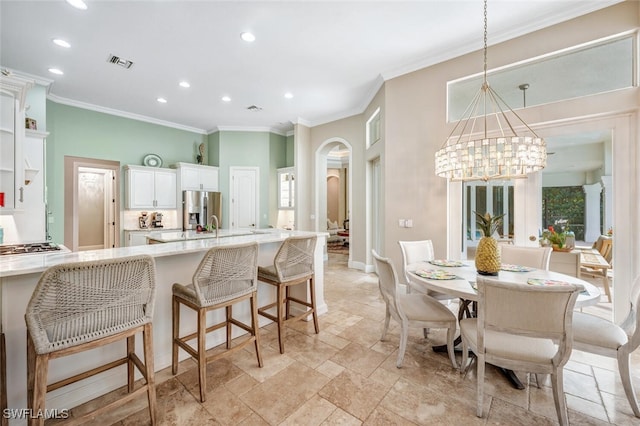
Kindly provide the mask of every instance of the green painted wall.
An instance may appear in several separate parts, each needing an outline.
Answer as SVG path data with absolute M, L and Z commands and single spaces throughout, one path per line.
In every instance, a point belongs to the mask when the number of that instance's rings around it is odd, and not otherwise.
M 220 136 L 220 132 L 215 132 L 215 133 L 208 135 L 208 165 L 215 166 L 219 166 Z
M 285 154 L 285 137 L 267 132 L 229 131 L 220 131 L 219 136 L 219 158 L 220 188 L 223 200 L 222 207 L 225 220 L 225 227 L 228 227 L 230 183 L 230 167 L 246 166 L 259 168 L 260 191 L 260 201 L 259 210 L 260 214 L 259 227 L 263 228 L 275 224 L 276 218 L 269 206 L 273 196 L 270 192 L 270 182 L 271 176 L 276 174 L 275 169 L 284 162 Z
M 163 168 L 177 162 L 195 162 L 199 144 L 208 140 L 205 135 L 83 109 L 47 101 L 46 106 L 46 127 L 50 134 L 47 140 L 47 180 L 49 209 L 54 220 L 50 227 L 50 232 L 55 242 L 64 242 L 64 156 L 74 156 L 105 160 L 119 161 L 121 165 L 132 164 L 141 165 L 145 155 L 152 153 L 159 155 L 163 160 Z M 124 174 L 121 174 L 121 209 L 124 205 Z
M 294 142 L 295 140 L 294 135 L 291 135 L 286 137 L 286 165 L 281 167 L 291 167 L 295 165 L 294 156 L 295 152 L 294 148 L 295 146 Z

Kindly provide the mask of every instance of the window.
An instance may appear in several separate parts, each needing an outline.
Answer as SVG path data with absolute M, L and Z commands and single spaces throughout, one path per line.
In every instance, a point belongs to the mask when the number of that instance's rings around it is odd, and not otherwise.
M 380 108 L 377 108 L 370 118 L 366 121 L 366 142 L 368 147 L 377 142 L 381 138 L 380 131 Z
M 574 47 L 497 69 L 488 72 L 488 82 L 512 109 L 517 109 L 525 106 L 532 106 L 606 92 L 634 86 L 634 70 L 635 34 L 624 34 Z M 448 83 L 448 121 L 456 121 L 462 118 L 473 97 L 482 84 L 483 74 L 477 74 Z M 525 91 L 519 87 L 524 84 L 529 84 Z

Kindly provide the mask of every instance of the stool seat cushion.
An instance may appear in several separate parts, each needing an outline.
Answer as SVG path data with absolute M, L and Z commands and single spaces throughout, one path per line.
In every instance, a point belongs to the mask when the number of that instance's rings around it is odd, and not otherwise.
M 311 278 L 313 276 L 313 272 L 309 272 L 307 265 L 290 265 L 287 269 L 288 276 L 286 277 L 285 282 L 294 281 L 299 281 L 305 279 Z M 258 268 L 258 279 L 264 279 L 279 283 L 281 282 L 274 265 L 264 267 L 260 266 Z

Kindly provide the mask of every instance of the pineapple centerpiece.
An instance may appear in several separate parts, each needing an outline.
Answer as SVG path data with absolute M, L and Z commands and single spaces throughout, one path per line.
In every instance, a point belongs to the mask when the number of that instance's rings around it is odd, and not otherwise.
M 474 211 L 477 217 L 477 225 L 483 235 L 479 242 L 476 250 L 475 261 L 477 272 L 482 275 L 488 275 L 497 276 L 501 266 L 500 253 L 497 240 L 492 236 L 501 224 L 504 214 L 492 217 L 488 212 L 482 215 Z

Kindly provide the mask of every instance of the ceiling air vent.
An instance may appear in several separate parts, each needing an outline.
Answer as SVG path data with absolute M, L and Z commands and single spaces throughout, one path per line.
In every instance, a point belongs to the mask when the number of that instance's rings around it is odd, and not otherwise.
M 123 67 L 123 68 L 128 69 L 133 65 L 133 62 L 119 57 L 114 55 L 110 55 L 107 60 L 110 63 Z
M 247 110 L 255 112 L 263 110 L 262 109 L 262 108 L 255 105 L 252 105 L 248 107 L 247 106 Z

